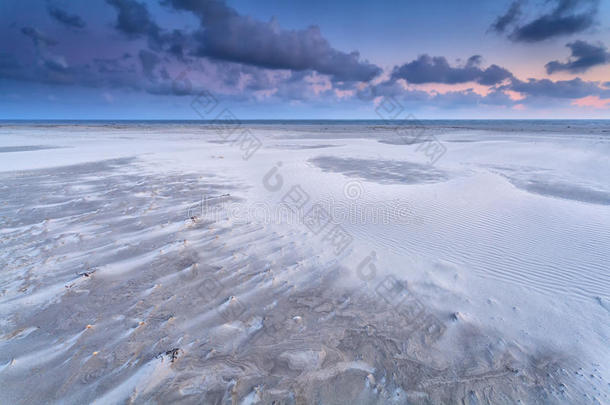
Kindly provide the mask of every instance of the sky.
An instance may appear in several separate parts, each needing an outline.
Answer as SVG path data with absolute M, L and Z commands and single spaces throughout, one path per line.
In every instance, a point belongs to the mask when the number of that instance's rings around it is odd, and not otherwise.
M 387 0 L 383 1 L 213 0 L 3 0 L 0 4 L 0 119 L 164 119 L 216 119 L 220 115 L 240 119 L 400 119 L 408 116 L 423 119 L 610 119 L 610 0 Z

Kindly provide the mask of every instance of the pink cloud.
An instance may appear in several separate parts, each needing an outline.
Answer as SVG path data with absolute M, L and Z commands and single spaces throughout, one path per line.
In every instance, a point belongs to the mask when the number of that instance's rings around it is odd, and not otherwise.
M 589 96 L 582 98 L 578 99 L 572 102 L 572 104 L 581 107 L 591 107 L 599 109 L 605 109 L 610 107 L 610 99 L 602 99 L 598 96 Z
M 511 100 L 518 101 L 524 99 L 525 97 L 524 95 L 518 92 L 511 90 L 506 90 L 503 92 L 509 96 Z

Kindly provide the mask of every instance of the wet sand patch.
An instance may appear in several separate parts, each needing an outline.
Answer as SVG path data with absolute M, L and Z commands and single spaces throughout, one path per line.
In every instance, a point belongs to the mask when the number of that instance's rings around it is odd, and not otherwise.
M 391 183 L 414 184 L 435 183 L 447 181 L 450 177 L 448 173 L 444 171 L 428 165 L 405 161 L 346 158 L 327 156 L 321 156 L 309 160 L 324 171 L 341 173 L 347 176 L 360 178 L 366 180 L 382 183 Z
M 0 147 L 0 153 L 11 153 L 16 152 L 33 151 L 50 149 L 54 149 L 61 148 L 56 146 L 38 145 L 25 145 L 23 146 L 16 146 Z

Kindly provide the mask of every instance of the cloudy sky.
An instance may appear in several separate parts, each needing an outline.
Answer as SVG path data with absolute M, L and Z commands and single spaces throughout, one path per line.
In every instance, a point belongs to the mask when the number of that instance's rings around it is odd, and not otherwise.
M 0 119 L 201 119 L 192 107 L 193 100 L 205 116 L 204 100 L 221 103 L 242 119 L 304 118 L 357 119 L 377 118 L 374 108 L 389 97 L 417 118 L 610 118 L 610 0 L 388 0 L 382 1 L 328 0 L 86 0 L 3 0 L 0 5 Z

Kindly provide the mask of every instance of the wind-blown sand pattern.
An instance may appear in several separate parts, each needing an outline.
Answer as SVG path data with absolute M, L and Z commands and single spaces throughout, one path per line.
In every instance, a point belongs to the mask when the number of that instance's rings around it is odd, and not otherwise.
M 610 399 L 610 274 L 609 140 L 606 135 L 516 131 L 512 128 L 480 131 L 442 128 L 438 138 L 470 142 L 447 142 L 447 154 L 432 167 L 415 146 L 392 142 L 392 127 L 336 126 L 327 131 L 314 126 L 251 126 L 264 146 L 246 161 L 239 150 L 210 129 L 192 125 L 153 125 L 136 127 L 77 126 L 55 127 L 3 126 L 0 130 L 0 195 L 0 403 L 29 403 L 358 404 L 509 404 L 609 403 Z M 268 221 L 260 207 L 274 211 L 294 184 L 307 191 L 310 203 L 320 201 L 338 208 L 383 207 L 390 221 L 358 220 L 336 208 L 333 216 L 353 238 L 353 245 L 339 254 L 301 222 Z M 397 299 L 390 289 L 402 285 Z M 566 157 L 559 162 L 549 154 Z

